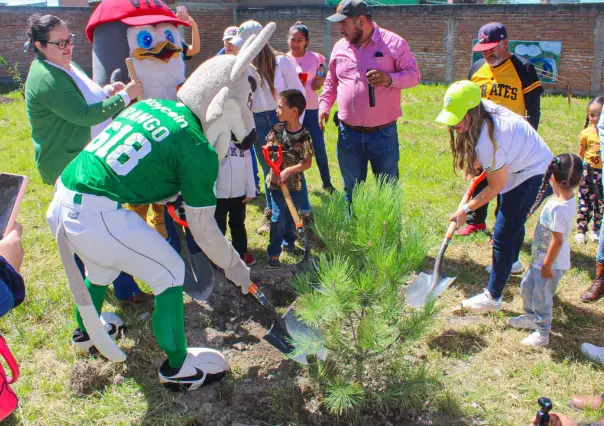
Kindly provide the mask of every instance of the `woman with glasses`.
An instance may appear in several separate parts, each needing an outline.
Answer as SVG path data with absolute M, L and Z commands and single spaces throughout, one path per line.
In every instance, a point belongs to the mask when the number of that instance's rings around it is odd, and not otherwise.
M 28 39 L 27 48 L 35 53 L 26 82 L 26 108 L 31 127 L 35 161 L 43 182 L 53 186 L 63 170 L 85 147 L 94 138 L 111 122 L 112 118 L 129 104 L 130 100 L 143 95 L 142 83 L 137 79 L 125 85 L 120 82 L 111 84 L 102 88 L 92 81 L 79 66 L 72 61 L 73 50 L 76 39 L 74 35 L 70 33 L 66 23 L 56 16 L 34 14 L 29 19 Z M 117 298 L 123 301 L 133 303 L 142 303 L 152 301 L 154 296 L 142 292 L 130 276 L 123 274 L 114 283 Z M 83 273 L 83 263 L 76 258 Z

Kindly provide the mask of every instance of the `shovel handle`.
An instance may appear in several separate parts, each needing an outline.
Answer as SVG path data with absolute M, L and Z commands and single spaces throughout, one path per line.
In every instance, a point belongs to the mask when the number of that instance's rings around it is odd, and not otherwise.
M 133 62 L 131 58 L 126 58 L 125 61 L 128 71 L 131 80 L 135 80 L 137 77 Z M 141 101 L 142 97 L 141 96 L 137 97 L 137 101 Z
M 456 230 L 458 226 L 456 225 L 458 225 L 456 221 L 452 221 L 449 226 L 445 235 L 446 238 L 450 240 L 452 239 L 453 235 Z
M 287 186 L 284 182 L 280 186 L 280 188 L 284 197 L 290 213 L 295 224 L 297 230 L 303 228 L 303 224 L 300 218 L 297 210 L 292 200 L 291 195 Z

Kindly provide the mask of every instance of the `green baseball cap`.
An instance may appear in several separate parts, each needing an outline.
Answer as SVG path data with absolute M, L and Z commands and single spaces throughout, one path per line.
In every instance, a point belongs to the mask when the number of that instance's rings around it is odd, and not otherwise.
M 443 108 L 435 121 L 450 126 L 454 126 L 459 124 L 469 110 L 477 106 L 481 100 L 481 91 L 479 86 L 472 82 L 467 80 L 463 80 L 453 83 L 447 90 L 443 102 Z

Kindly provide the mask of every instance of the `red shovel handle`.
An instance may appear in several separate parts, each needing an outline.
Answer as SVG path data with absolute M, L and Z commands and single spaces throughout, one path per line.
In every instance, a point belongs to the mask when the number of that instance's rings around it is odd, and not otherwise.
M 11 371 L 11 376 L 9 380 L 7 377 L 7 383 L 11 384 L 16 382 L 19 376 L 20 372 L 19 367 L 13 355 L 7 345 L 3 337 L 0 335 L 0 353 L 5 360 Z
M 167 205 L 167 209 L 169 214 L 172 218 L 174 222 L 183 227 L 188 228 L 188 224 L 186 220 L 182 220 L 176 212 L 174 206 L 175 205 Z
M 263 153 L 265 160 L 277 176 L 279 176 L 283 159 L 282 147 L 279 143 L 276 147 L 267 145 L 263 146 Z M 270 154 L 270 152 L 275 150 L 279 153 L 276 161 L 272 161 Z

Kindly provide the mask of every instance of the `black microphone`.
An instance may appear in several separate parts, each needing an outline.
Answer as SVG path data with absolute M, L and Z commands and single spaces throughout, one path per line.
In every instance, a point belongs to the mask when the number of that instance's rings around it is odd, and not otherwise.
M 537 401 L 541 408 L 538 412 L 536 418 L 536 426 L 550 426 L 550 417 L 549 412 L 553 406 L 551 399 L 545 397 L 541 397 Z
M 375 90 L 374 86 L 368 83 L 369 95 L 369 103 L 370 107 L 375 107 Z M 368 69 L 368 72 L 373 71 L 373 69 Z

